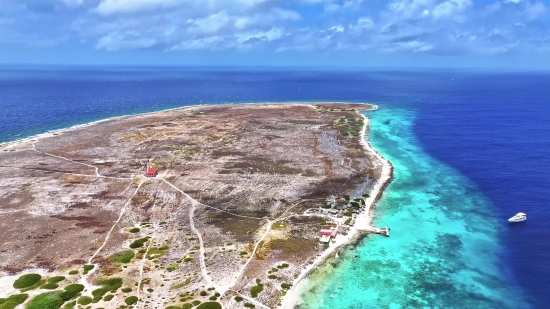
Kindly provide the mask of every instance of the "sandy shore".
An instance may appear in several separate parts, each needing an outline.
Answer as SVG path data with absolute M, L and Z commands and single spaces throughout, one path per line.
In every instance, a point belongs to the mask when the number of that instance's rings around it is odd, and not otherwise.
M 382 164 L 382 172 L 380 180 L 376 184 L 370 194 L 370 197 L 365 200 L 365 211 L 359 214 L 356 218 L 355 224 L 349 231 L 347 235 L 338 235 L 333 243 L 319 256 L 315 259 L 313 263 L 304 268 L 300 274 L 293 282 L 291 288 L 283 298 L 282 305 L 282 309 L 292 309 L 298 304 L 300 295 L 307 282 L 307 276 L 317 267 L 340 248 L 351 243 L 363 231 L 370 228 L 372 223 L 373 218 L 374 206 L 376 202 L 381 196 L 386 186 L 390 183 L 393 176 L 393 168 L 390 162 L 384 158 L 375 150 L 371 146 L 366 139 L 367 128 L 369 128 L 369 121 L 367 117 L 359 113 L 365 119 L 365 124 L 361 133 L 361 143 L 364 149 L 375 156 Z

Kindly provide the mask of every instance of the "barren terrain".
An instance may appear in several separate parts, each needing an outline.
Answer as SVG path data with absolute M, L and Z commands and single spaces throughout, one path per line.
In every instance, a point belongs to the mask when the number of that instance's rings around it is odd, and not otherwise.
M 29 295 L 18 308 L 30 306 L 40 297 L 53 297 L 69 284 L 82 284 L 84 288 L 80 294 L 59 304 L 68 308 L 170 308 L 189 308 L 200 303 L 216 302 L 227 308 L 277 308 L 287 289 L 303 268 L 326 249 L 319 241 L 318 230 L 337 226 L 334 221 L 315 212 L 336 200 L 357 201 L 368 194 L 381 175 L 382 164 L 364 149 L 359 141 L 365 120 L 356 111 L 371 109 L 371 104 L 319 104 L 278 104 L 203 106 L 114 119 L 84 127 L 65 130 L 44 137 L 0 145 L 0 309 L 5 297 L 23 294 Z M 40 274 L 44 282 L 55 276 L 63 276 L 57 287 L 44 286 L 45 282 L 28 289 L 14 288 L 14 280 L 28 273 Z M 105 285 L 105 279 L 120 279 L 118 286 L 109 286 L 109 293 L 96 292 Z M 158 168 L 159 176 L 148 178 L 143 176 L 150 167 Z M 88 295 L 93 302 L 80 301 Z

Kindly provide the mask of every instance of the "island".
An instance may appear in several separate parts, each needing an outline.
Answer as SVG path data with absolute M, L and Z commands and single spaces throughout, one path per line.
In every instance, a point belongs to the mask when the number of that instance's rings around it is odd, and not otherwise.
M 389 235 L 389 230 L 371 227 L 373 205 L 391 179 L 391 165 L 365 142 L 369 120 L 358 112 L 377 108 L 369 104 L 329 103 L 264 103 L 196 106 L 145 114 L 113 118 L 0 145 L 0 308 L 200 308 L 263 308 L 292 307 L 299 292 L 298 286 L 313 268 L 362 233 L 375 232 Z

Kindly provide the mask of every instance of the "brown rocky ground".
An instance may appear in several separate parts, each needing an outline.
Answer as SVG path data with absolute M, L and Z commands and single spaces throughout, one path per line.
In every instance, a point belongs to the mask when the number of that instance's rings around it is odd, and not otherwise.
M 294 218 L 290 216 L 324 204 L 332 198 L 367 191 L 380 175 L 380 164 L 364 151 L 359 142 L 363 119 L 355 110 L 371 109 L 369 104 L 311 104 L 240 105 L 197 107 L 115 119 L 85 127 L 67 130 L 34 140 L 0 146 L 0 278 L 15 278 L 29 269 L 41 269 L 45 275 L 65 274 L 71 270 L 81 270 L 74 280 L 90 284 L 83 293 L 88 296 L 100 278 L 119 277 L 132 291 L 123 295 L 119 293 L 111 300 L 98 300 L 92 307 L 117 308 L 124 304 L 125 297 L 139 294 L 141 308 L 163 308 L 195 300 L 205 301 L 216 292 L 222 293 L 221 303 L 228 308 L 242 308 L 244 302 L 233 301 L 235 295 L 251 298 L 250 290 L 260 278 L 265 287 L 256 299 L 268 307 L 276 307 L 282 292 L 281 284 L 292 280 L 304 265 L 323 250 L 316 237 L 322 220 L 315 218 Z M 133 250 L 135 257 L 124 265 L 109 260 L 110 255 L 124 250 Z M 0 298 L 15 294 L 11 281 L 0 279 Z M 140 248 L 128 249 L 131 242 L 145 236 L 152 237 Z M 158 167 L 159 178 L 142 177 L 148 166 Z M 82 274 L 82 266 L 90 261 L 96 268 L 87 275 Z M 203 245 L 205 269 L 201 269 L 201 241 Z M 31 296 L 44 292 L 38 289 L 28 292 Z M 207 291 L 208 296 L 200 296 L 200 291 Z M 139 232 L 129 231 L 138 226 Z

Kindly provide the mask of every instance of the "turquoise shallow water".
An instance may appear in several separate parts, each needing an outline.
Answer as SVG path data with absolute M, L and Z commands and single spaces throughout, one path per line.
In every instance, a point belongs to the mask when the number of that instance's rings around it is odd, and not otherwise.
M 412 131 L 416 114 L 412 111 L 394 108 L 381 110 L 367 114 L 371 119 L 371 134 L 368 139 L 376 149 L 393 164 L 395 177 L 377 204 L 375 226 L 391 226 L 391 238 L 371 235 L 361 241 L 357 246 L 349 248 L 337 259 L 331 260 L 311 274 L 309 281 L 302 293 L 299 308 L 527 308 L 518 291 L 512 283 L 500 262 L 499 229 L 504 225 L 494 214 L 494 208 L 473 183 L 453 169 L 432 158 L 423 151 Z

